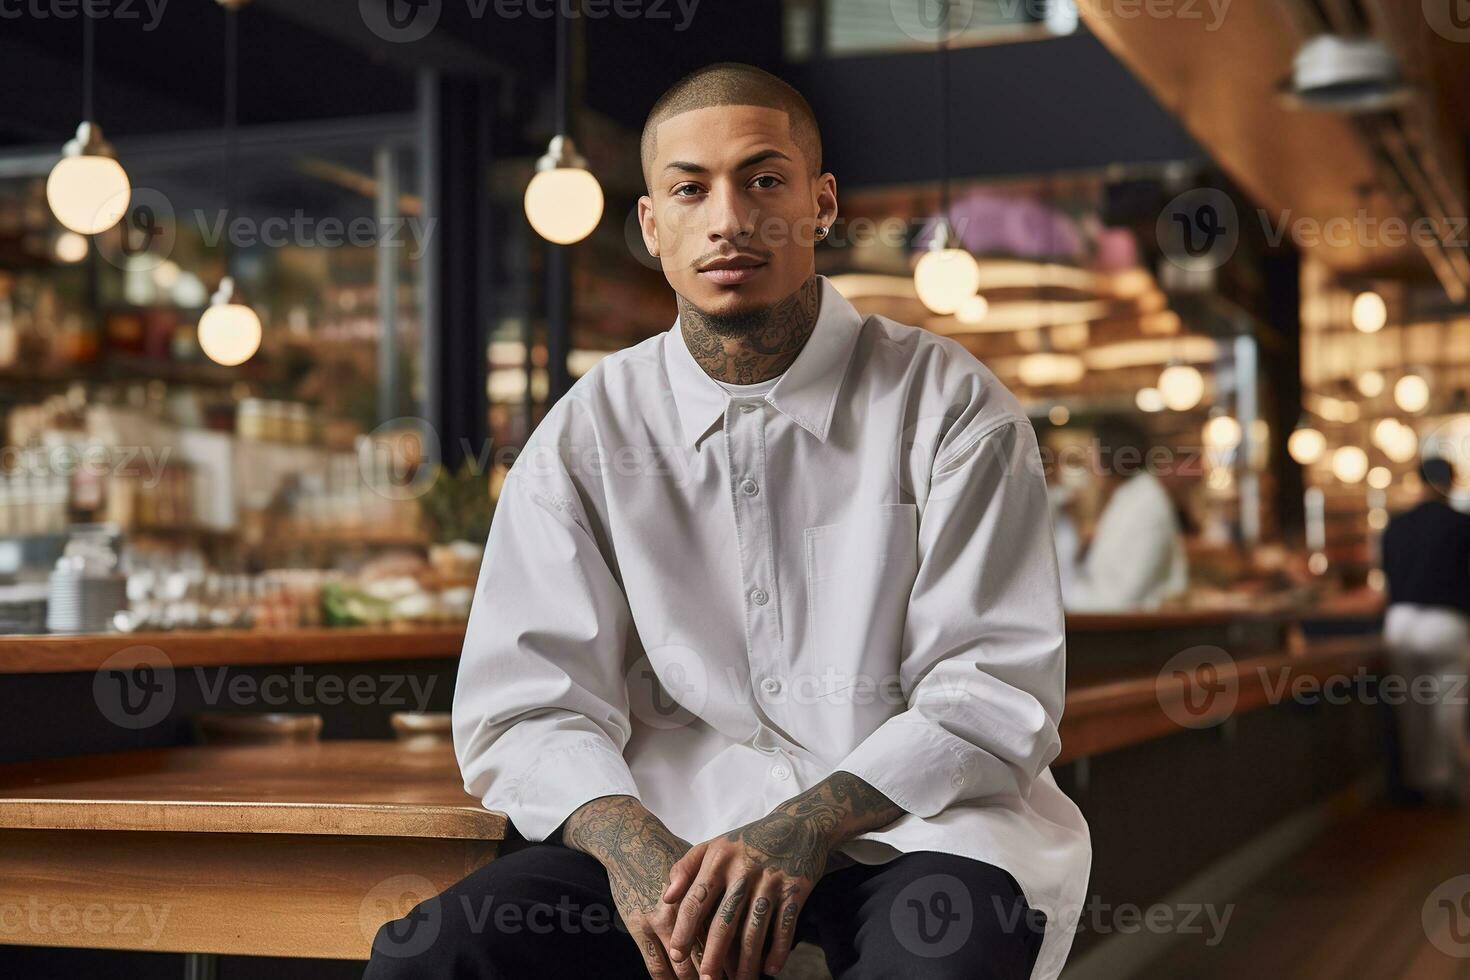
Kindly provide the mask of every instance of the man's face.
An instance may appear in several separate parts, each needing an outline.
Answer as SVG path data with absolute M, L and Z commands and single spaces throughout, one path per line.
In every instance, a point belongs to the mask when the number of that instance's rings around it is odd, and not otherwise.
M 830 227 L 836 216 L 835 178 L 831 173 L 810 177 L 811 166 L 791 136 L 786 112 L 758 106 L 730 105 L 691 110 L 663 121 L 656 130 L 656 151 L 650 174 L 650 194 L 639 199 L 639 215 L 646 246 L 658 257 L 672 289 L 699 310 L 714 317 L 761 311 L 792 294 L 814 271 L 813 246 L 815 227 Z M 747 268 L 709 269 L 711 263 L 732 258 Z

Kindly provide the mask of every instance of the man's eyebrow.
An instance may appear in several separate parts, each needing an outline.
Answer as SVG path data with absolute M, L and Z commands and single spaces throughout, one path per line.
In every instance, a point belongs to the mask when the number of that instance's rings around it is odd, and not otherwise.
M 778 158 L 789 162 L 793 162 L 789 156 L 777 149 L 771 148 L 755 153 L 736 164 L 735 169 L 742 170 L 769 159 Z M 708 168 L 701 164 L 678 160 L 668 163 L 663 170 L 675 170 L 687 173 L 708 173 Z

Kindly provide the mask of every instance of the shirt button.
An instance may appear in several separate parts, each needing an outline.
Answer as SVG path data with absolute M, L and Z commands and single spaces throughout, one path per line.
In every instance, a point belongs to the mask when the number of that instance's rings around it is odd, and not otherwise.
M 739 485 L 742 492 L 748 495 L 753 495 L 757 493 L 758 489 L 757 483 L 752 479 L 747 478 Z
M 776 695 L 781 689 L 781 683 L 777 678 L 771 677 L 767 677 L 761 681 L 760 687 L 767 695 Z
M 750 593 L 750 597 L 753 602 L 758 605 L 764 605 L 768 600 L 769 596 L 767 592 L 760 588 L 756 588 Z
M 744 413 L 748 413 L 756 410 L 758 406 L 752 402 L 747 402 L 740 405 L 740 411 Z
M 786 780 L 791 774 L 789 768 L 783 765 L 777 765 L 772 768 L 771 773 L 777 780 Z

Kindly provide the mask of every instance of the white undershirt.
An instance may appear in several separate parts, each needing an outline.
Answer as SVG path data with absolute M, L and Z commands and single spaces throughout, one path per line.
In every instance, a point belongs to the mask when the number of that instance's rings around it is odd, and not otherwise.
M 724 382 L 717 379 L 713 379 L 730 393 L 732 397 L 758 397 L 763 396 L 773 388 L 782 375 L 778 375 L 757 383 L 743 385 Z

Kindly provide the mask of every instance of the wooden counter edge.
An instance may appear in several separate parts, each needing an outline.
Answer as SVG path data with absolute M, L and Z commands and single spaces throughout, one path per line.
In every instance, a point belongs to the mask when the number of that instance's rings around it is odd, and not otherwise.
M 1279 703 L 1275 694 L 1301 677 L 1321 681 L 1375 667 L 1383 655 L 1382 641 L 1377 636 L 1313 642 L 1301 649 L 1238 661 L 1215 662 L 1216 680 L 1227 684 L 1233 693 L 1213 711 L 1206 709 L 1198 715 L 1181 709 L 1186 690 L 1184 680 L 1158 674 L 1085 686 L 1068 693 L 1061 729 L 1062 748 L 1054 764 L 1062 764 L 1175 734 L 1216 726 L 1226 719 Z
M 429 838 L 488 841 L 503 841 L 507 827 L 506 815 L 472 806 L 308 803 L 83 800 L 7 797 L 0 800 L 0 830 L 143 831 L 157 832 L 283 834 L 315 836 Z
M 406 628 L 316 628 L 278 631 L 238 630 L 90 634 L 70 636 L 56 635 L 0 636 L 0 675 L 11 674 L 92 672 L 105 664 L 122 670 L 142 663 L 175 667 L 229 666 L 458 658 L 464 642 L 465 629 L 462 625 Z

